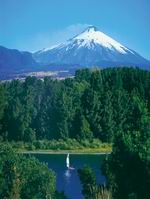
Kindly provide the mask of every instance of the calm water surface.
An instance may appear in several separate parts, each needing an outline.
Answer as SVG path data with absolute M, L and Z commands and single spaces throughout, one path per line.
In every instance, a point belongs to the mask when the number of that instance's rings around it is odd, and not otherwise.
M 77 171 L 79 168 L 83 168 L 83 166 L 87 165 L 93 168 L 96 173 L 98 183 L 104 183 L 106 182 L 106 178 L 102 175 L 101 170 L 101 165 L 104 159 L 105 155 L 78 155 L 70 154 L 70 164 L 76 169 L 74 170 L 69 171 L 66 167 L 66 155 L 64 154 L 37 154 L 39 155 L 35 155 L 41 162 L 45 162 L 48 166 L 50 169 L 54 170 L 57 176 L 57 190 L 60 191 L 64 191 L 65 195 L 69 197 L 71 199 L 83 199 L 82 192 L 81 194 L 82 187 L 78 176 Z

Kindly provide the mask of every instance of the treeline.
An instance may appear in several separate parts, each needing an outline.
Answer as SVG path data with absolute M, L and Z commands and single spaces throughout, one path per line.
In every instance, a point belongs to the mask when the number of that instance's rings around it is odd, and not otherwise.
M 34 77 L 28 77 L 24 82 L 17 80 L 0 84 L 0 136 L 1 140 L 5 140 L 26 141 L 31 142 L 40 139 L 59 139 L 74 138 L 80 140 L 97 138 L 104 142 L 112 142 L 114 137 L 115 133 L 120 131 L 124 132 L 141 131 L 141 126 L 139 122 L 139 114 L 149 114 L 150 110 L 150 72 L 141 70 L 137 68 L 111 68 L 100 70 L 97 69 L 93 70 L 85 69 L 76 71 L 75 78 L 70 78 L 63 80 L 54 80 L 50 78 L 45 78 L 44 80 L 40 80 Z

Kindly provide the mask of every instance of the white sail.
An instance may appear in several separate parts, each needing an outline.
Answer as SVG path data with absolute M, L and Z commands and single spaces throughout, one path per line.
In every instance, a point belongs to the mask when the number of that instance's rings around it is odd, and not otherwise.
M 70 166 L 69 159 L 69 154 L 67 154 L 66 163 L 67 168 L 71 167 Z

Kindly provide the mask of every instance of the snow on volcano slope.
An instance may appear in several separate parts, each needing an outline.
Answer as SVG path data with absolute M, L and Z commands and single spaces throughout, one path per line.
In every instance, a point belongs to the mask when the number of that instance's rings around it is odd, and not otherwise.
M 64 65 L 68 65 L 87 66 L 112 66 L 127 65 L 125 66 L 131 65 L 135 66 L 146 65 L 150 64 L 148 61 L 134 51 L 124 46 L 110 37 L 99 31 L 96 27 L 92 26 L 88 26 L 87 29 L 80 34 L 70 39 L 64 43 L 55 46 L 48 49 L 44 49 L 37 52 L 33 54 L 33 56 L 37 62 L 44 64 Z

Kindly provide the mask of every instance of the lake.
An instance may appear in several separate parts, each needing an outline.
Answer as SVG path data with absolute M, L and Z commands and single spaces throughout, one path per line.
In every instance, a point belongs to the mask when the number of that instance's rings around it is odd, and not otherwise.
M 77 171 L 79 168 L 83 168 L 83 166 L 87 165 L 93 168 L 93 169 L 96 173 L 97 181 L 99 183 L 104 183 L 106 182 L 106 178 L 102 175 L 101 170 L 101 166 L 103 161 L 105 157 L 105 155 L 97 154 L 85 155 L 87 154 L 70 154 L 70 164 L 76 169 L 74 170 L 68 170 L 66 167 L 66 156 L 68 155 L 62 154 L 37 154 L 33 156 L 35 156 L 42 162 L 46 163 L 50 169 L 54 170 L 57 176 L 56 186 L 58 191 L 64 191 L 65 195 L 69 197 L 71 199 L 83 199 L 82 192 L 81 194 L 82 187 L 78 176 Z

